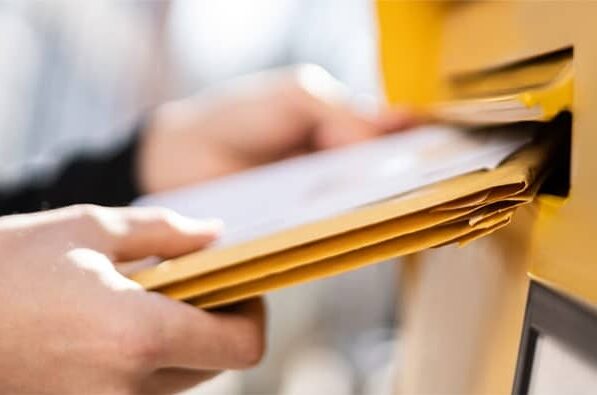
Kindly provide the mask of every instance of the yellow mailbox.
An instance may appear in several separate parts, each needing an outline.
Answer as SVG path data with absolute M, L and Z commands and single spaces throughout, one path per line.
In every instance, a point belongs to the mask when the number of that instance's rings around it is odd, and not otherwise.
M 403 274 L 404 362 L 398 376 L 398 392 L 429 394 L 559 393 L 573 387 L 597 390 L 597 379 L 596 348 L 586 340 L 597 333 L 597 218 L 597 131 L 597 2 L 587 1 L 494 1 L 417 1 L 377 0 L 383 77 L 388 100 L 392 103 L 432 109 L 435 105 L 513 97 L 524 111 L 535 114 L 541 122 L 552 122 L 554 131 L 571 129 L 571 147 L 564 147 L 558 162 L 557 187 L 545 191 L 530 208 L 516 217 L 513 226 L 463 249 L 451 247 L 428 251 L 409 258 Z M 541 95 L 543 87 L 558 85 L 557 101 Z M 520 113 L 508 113 L 513 107 L 492 107 L 494 116 L 501 108 L 515 120 Z M 470 107 L 465 114 L 475 117 L 482 107 Z M 555 117 L 563 109 L 572 115 Z

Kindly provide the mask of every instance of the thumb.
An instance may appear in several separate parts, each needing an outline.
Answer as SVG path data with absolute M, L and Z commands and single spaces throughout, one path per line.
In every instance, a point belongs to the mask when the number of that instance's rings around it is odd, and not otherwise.
M 207 220 L 199 221 L 184 217 L 170 210 L 158 208 L 137 208 L 126 208 L 118 209 L 120 218 L 124 225 L 120 227 L 121 231 L 114 236 L 111 251 L 113 258 L 117 261 L 127 261 L 144 258 L 150 256 L 158 256 L 162 258 L 171 258 L 193 252 L 205 247 L 217 238 L 223 227 L 221 220 Z

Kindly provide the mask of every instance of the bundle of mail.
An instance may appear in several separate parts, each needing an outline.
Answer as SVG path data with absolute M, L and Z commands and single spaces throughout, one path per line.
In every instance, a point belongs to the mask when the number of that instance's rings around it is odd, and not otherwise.
M 133 274 L 131 278 L 147 288 L 204 308 L 220 306 L 295 284 L 332 276 L 392 258 L 451 243 L 465 244 L 500 229 L 509 223 L 516 208 L 531 202 L 546 174 L 550 155 L 555 146 L 553 139 L 538 137 L 536 124 L 521 124 L 503 129 L 473 130 L 443 126 L 425 126 L 344 148 L 304 156 L 261 167 L 194 187 L 143 198 L 137 204 L 169 207 L 184 215 L 200 218 L 221 218 L 226 225 L 223 237 L 210 248 L 160 264 Z

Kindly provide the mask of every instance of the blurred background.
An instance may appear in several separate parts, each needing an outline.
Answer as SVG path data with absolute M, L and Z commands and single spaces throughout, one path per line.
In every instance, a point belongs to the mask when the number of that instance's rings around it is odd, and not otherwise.
M 372 0 L 197 0 L 145 1 L 100 0 L 92 1 L 62 0 L 44 1 L 0 0 L 0 181 L 1 185 L 16 184 L 37 168 L 56 169 L 72 152 L 100 150 L 120 142 L 135 121 L 160 102 L 192 94 L 240 75 L 270 68 L 306 62 L 320 64 L 348 86 L 355 95 L 379 96 L 376 37 Z M 397 321 L 395 314 L 397 273 L 395 263 L 389 262 L 328 280 L 316 282 L 275 293 L 268 297 L 270 333 L 268 354 L 260 367 L 245 373 L 227 373 L 190 394 L 392 394 L 392 373 L 398 368 Z

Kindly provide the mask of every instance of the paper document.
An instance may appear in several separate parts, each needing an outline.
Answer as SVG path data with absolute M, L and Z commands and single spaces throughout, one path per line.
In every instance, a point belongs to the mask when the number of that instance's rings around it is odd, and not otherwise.
M 221 218 L 225 224 L 223 236 L 215 246 L 225 246 L 254 239 L 302 224 L 327 218 L 348 210 L 402 194 L 452 177 L 482 169 L 493 169 L 512 153 L 531 140 L 533 134 L 528 130 L 481 132 L 443 126 L 425 126 L 348 147 L 308 155 L 275 163 L 197 186 L 143 198 L 137 201 L 137 205 L 168 207 L 184 215 L 196 218 Z

